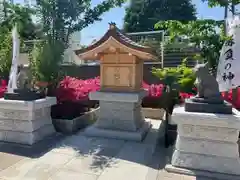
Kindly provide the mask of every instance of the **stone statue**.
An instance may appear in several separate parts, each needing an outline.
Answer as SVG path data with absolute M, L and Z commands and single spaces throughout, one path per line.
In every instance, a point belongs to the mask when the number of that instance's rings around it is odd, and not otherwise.
M 30 89 L 29 77 L 28 76 L 26 72 L 25 70 L 24 72 L 24 68 L 23 65 L 19 65 L 18 69 L 17 82 L 17 88 L 20 89 Z
M 228 103 L 224 102 L 224 101 L 219 90 L 219 86 L 217 81 L 214 76 L 212 76 L 209 72 L 208 64 L 198 64 L 194 69 L 195 72 L 197 77 L 195 82 L 197 87 L 198 93 L 196 96 L 185 100 L 185 111 L 188 112 L 192 112 L 211 113 L 233 114 L 232 113 L 232 106 Z
M 7 100 L 14 100 L 27 101 L 31 101 L 44 98 L 46 97 L 46 94 L 42 92 L 40 92 L 32 88 L 31 83 L 31 78 L 25 70 L 23 65 L 19 65 L 21 66 L 18 66 L 18 72 L 16 80 L 16 84 L 17 88 L 14 89 L 13 92 L 6 92 L 4 95 L 4 99 Z
M 219 90 L 219 86 L 217 81 L 214 76 L 212 76 L 209 72 L 208 64 L 207 63 L 205 64 L 199 64 L 195 66 L 194 71 L 195 72 L 197 77 L 195 82 L 198 92 L 197 96 L 191 99 L 196 102 L 216 103 L 222 103 L 224 102 L 222 98 L 221 94 Z

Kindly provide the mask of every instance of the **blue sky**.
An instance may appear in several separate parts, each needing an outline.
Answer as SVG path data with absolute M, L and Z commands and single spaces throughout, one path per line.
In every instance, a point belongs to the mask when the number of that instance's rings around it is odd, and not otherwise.
M 122 27 L 123 23 L 123 19 L 125 11 L 125 9 L 124 11 L 126 5 L 125 5 L 121 8 L 115 8 L 104 14 L 103 14 L 101 22 L 97 22 L 84 29 L 81 34 L 81 43 L 83 44 L 87 44 L 91 43 L 93 39 L 97 39 L 99 38 L 107 31 L 109 22 L 114 21 L 120 29 Z M 209 19 L 217 19 L 215 20 L 223 19 L 224 9 L 222 8 L 209 8 L 206 3 L 202 3 L 201 0 L 192 0 L 192 2 L 196 5 L 198 18 Z M 93 6 L 97 4 L 103 0 L 92 0 L 92 4 Z M 16 4 L 18 2 L 22 3 L 25 0 L 15 0 Z

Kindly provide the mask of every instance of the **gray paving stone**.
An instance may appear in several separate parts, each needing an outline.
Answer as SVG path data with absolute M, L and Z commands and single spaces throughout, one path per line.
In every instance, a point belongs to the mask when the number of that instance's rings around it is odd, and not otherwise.
M 146 175 L 148 171 L 148 167 L 147 166 L 136 163 L 130 162 L 120 162 L 118 163 L 113 165 L 105 169 L 103 173 L 101 175 L 98 180 L 113 180 L 111 179 L 118 180 L 127 180 L 125 179 L 134 180 L 145 180 Z
M 0 170 L 3 170 L 15 164 L 21 160 L 25 158 L 22 156 L 12 154 L 1 152 L 0 153 Z
M 61 155 L 54 153 L 48 153 L 37 160 L 37 161 L 31 169 L 24 175 L 24 179 L 35 180 L 41 179 L 42 180 L 50 178 L 50 176 L 57 172 L 59 168 L 61 168 L 68 162 L 72 159 L 72 157 L 67 155 L 61 154 Z
M 115 139 L 101 138 L 91 138 L 90 140 L 93 146 L 94 145 L 100 147 L 106 147 L 117 148 L 121 148 L 124 144 L 127 141 Z
M 31 169 L 32 169 L 37 161 L 38 160 L 29 159 L 31 158 L 27 158 L 22 160 L 10 167 L 0 172 L 0 178 L 2 178 L 6 180 L 19 180 L 23 179 L 25 174 Z
M 125 161 L 135 162 L 136 163 L 145 164 L 149 163 L 150 160 L 154 151 L 154 149 L 155 147 L 151 145 L 139 143 L 132 142 L 128 142 L 124 144 L 124 145 L 117 156 L 114 158 L 119 159 Z
M 72 171 L 84 173 L 91 174 L 100 175 L 107 166 L 109 161 L 109 159 L 105 157 L 91 156 L 87 157 L 81 158 L 76 158 L 71 161 L 65 165 L 64 169 L 72 170 Z
M 47 180 L 64 180 L 68 179 L 73 180 L 97 180 L 98 176 L 90 174 L 79 173 L 63 169 L 60 169 L 62 170 L 58 170 L 60 171 L 54 175 Z
M 55 140 L 56 147 L 52 149 L 47 153 L 43 155 L 39 155 L 34 159 L 22 156 L 21 154 L 29 148 L 23 147 L 21 149 L 21 153 L 10 154 L 19 151 L 19 146 L 0 146 L 0 151 L 11 150 L 6 153 L 0 153 L 0 180 L 59 180 L 63 179 L 80 180 L 131 180 L 135 179 L 140 180 L 214 180 L 203 177 L 198 177 L 169 173 L 164 170 L 165 164 L 169 162 L 172 154 L 172 148 L 166 149 L 163 146 L 163 141 L 159 140 L 159 143 L 155 149 L 157 138 L 157 133 L 161 133 L 154 128 L 144 142 L 139 143 L 135 142 L 101 138 L 92 138 L 81 135 L 81 133 L 67 137 L 60 141 Z M 158 125 L 153 125 L 153 127 L 159 127 Z M 48 146 L 44 146 L 43 146 L 43 149 Z M 37 147 L 41 148 L 39 144 Z M 31 149 L 29 149 L 28 155 Z
M 54 152 L 71 155 L 75 156 L 82 155 L 88 155 L 92 154 L 97 151 L 98 147 L 92 144 L 91 142 L 91 138 L 79 135 L 75 135 L 68 137 L 61 141 L 58 146 L 55 147 L 57 148 L 52 149 L 52 152 Z

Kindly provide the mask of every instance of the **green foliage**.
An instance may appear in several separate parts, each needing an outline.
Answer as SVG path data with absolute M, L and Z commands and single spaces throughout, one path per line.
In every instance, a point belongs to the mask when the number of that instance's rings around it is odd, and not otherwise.
M 59 75 L 59 65 L 62 63 L 64 51 L 68 48 L 69 44 L 69 38 L 71 34 L 77 31 L 81 31 L 82 29 L 95 22 L 101 20 L 100 16 L 111 8 L 119 6 L 126 1 L 124 0 L 107 0 L 103 1 L 99 4 L 94 7 L 91 6 L 91 0 L 36 0 L 36 6 L 37 14 L 39 15 L 41 23 L 43 24 L 43 32 L 45 35 L 44 42 L 36 45 L 31 54 L 31 70 L 35 80 L 42 81 L 46 81 L 51 83 L 55 83 L 58 79 Z
M 152 69 L 152 73 L 157 77 L 161 79 L 165 85 L 169 86 L 172 90 L 174 89 L 178 91 L 185 92 L 192 92 L 192 88 L 194 87 L 194 83 L 196 78 L 195 74 L 192 69 L 192 68 L 187 67 L 187 59 L 185 59 L 181 62 L 183 63 L 177 67 L 165 68 L 161 69 L 155 68 Z
M 207 2 L 209 7 L 214 7 L 219 6 L 223 7 L 231 3 L 235 4 L 233 5 L 238 5 L 240 2 L 240 0 L 202 0 L 203 2 Z
M 7 30 L 9 29 L 4 28 L 0 28 L 0 61 L 0 75 L 4 77 L 4 78 L 8 78 L 11 66 L 12 56 L 12 42 L 11 33 Z
M 150 31 L 154 30 L 154 25 L 160 20 L 175 20 L 184 21 L 195 20 L 196 18 L 196 10 L 194 6 L 191 2 L 191 0 L 156 0 L 152 1 L 138 0 L 131 0 L 130 3 L 129 7 L 126 8 L 126 12 L 124 20 L 124 30 L 127 32 L 137 32 Z
M 163 22 L 163 21 L 158 22 L 155 26 L 156 29 L 167 29 L 167 33 L 169 34 L 170 38 L 170 43 L 172 43 L 176 38 L 183 37 L 187 37 L 189 41 L 189 43 L 192 43 L 201 50 L 197 57 L 197 60 L 208 62 L 212 71 L 215 73 L 217 67 L 221 49 L 223 45 L 224 41 L 229 37 L 224 36 L 223 29 L 224 25 L 224 21 L 206 20 L 197 20 L 195 21 L 191 21 L 187 23 L 183 23 L 179 21 L 167 21 Z
M 59 68 L 60 63 L 62 62 L 63 54 L 62 54 L 64 47 L 62 43 L 58 41 L 46 41 L 42 42 L 36 43 L 31 54 L 30 55 L 30 67 L 31 73 L 33 77 L 33 81 L 39 81 L 50 82 L 54 84 L 58 79 L 60 75 Z
M 105 0 L 100 3 L 94 7 L 91 6 L 91 0 L 70 0 L 66 1 L 62 0 L 36 0 L 37 6 L 37 11 L 40 17 L 43 24 L 43 30 L 46 35 L 54 41 L 56 40 L 60 41 L 64 43 L 65 48 L 67 48 L 70 35 L 77 31 L 81 31 L 82 29 L 95 22 L 101 20 L 101 15 L 109 10 L 114 7 L 120 6 L 126 0 Z
M 39 25 L 34 24 L 32 20 L 32 15 L 36 13 L 35 12 L 34 9 L 29 8 L 19 4 L 15 4 L 4 2 L 2 4 L 3 7 L 4 5 L 5 13 L 0 15 L 1 16 L 0 19 L 1 19 L 0 24 L 1 27 L 0 28 L 6 28 L 10 31 L 12 30 L 13 26 L 17 25 L 19 33 L 21 37 L 21 39 L 26 40 L 30 40 L 35 39 L 41 37 L 40 29 Z M 1 6 L 1 2 L 0 4 Z

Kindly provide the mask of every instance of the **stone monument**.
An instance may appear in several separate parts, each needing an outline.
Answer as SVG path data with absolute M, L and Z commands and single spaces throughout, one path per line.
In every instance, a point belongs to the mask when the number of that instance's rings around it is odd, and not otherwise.
M 208 65 L 207 63 L 205 64 L 198 64 L 194 69 L 195 72 L 197 77 L 196 80 L 196 84 L 198 92 L 197 96 L 194 97 L 186 100 L 185 103 L 185 110 L 188 112 L 200 112 L 213 113 L 232 114 L 232 107 L 229 103 L 225 102 L 224 101 L 219 90 L 219 88 L 217 80 L 209 73 Z
M 99 136 L 131 140 L 140 141 L 143 139 L 151 125 L 147 122 L 145 120 L 142 114 L 141 105 L 142 99 L 147 93 L 142 89 L 143 71 L 143 64 L 144 60 L 151 60 L 155 59 L 152 49 L 148 47 L 142 46 L 133 41 L 116 27 L 114 22 L 109 24 L 109 29 L 105 35 L 98 41 L 85 49 L 77 50 L 76 53 L 82 60 L 100 60 L 100 73 L 101 87 L 100 91 L 90 93 L 89 98 L 92 100 L 100 100 L 100 110 L 97 122 L 92 126 L 88 128 L 84 131 L 85 134 L 93 136 Z
M 181 173 L 193 175 L 199 175 L 208 176 L 211 178 L 216 178 L 234 179 L 240 175 L 240 164 L 238 144 L 238 139 L 240 127 L 240 113 L 222 100 L 217 83 L 214 77 L 209 74 L 206 65 L 199 65 L 195 68 L 197 77 L 198 95 L 190 99 L 186 100 L 185 107 L 178 107 L 174 109 L 172 116 L 172 122 L 177 124 L 177 130 L 178 134 L 174 152 L 172 158 L 171 165 L 167 165 L 166 169 L 171 172 Z
M 39 92 L 32 87 L 31 84 L 31 79 L 24 68 L 24 67 L 22 64 L 18 66 L 18 72 L 16 76 L 16 88 L 12 90 L 14 91 L 12 92 L 6 92 L 4 95 L 4 99 L 9 100 L 19 100 L 30 101 L 45 98 L 45 94 L 43 92 Z
M 8 87 L 8 89 L 3 98 L 0 99 L 0 141 L 11 142 L 23 144 L 31 145 L 42 139 L 47 136 L 52 135 L 55 131 L 53 126 L 50 112 L 52 105 L 56 104 L 56 97 L 46 97 L 39 94 L 31 89 L 29 85 L 29 79 L 23 70 L 23 66 L 21 64 L 18 69 L 18 64 L 19 42 L 16 27 L 13 32 L 13 58 Z

